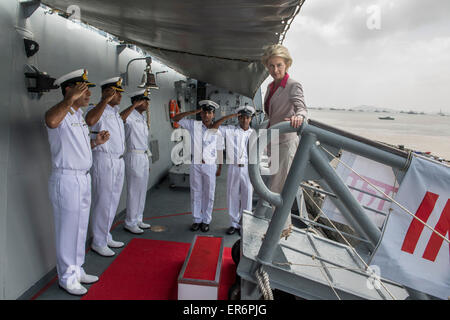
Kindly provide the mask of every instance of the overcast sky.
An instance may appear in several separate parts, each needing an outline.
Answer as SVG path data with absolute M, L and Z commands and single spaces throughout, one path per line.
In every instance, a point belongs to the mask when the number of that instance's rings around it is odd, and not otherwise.
M 307 104 L 312 107 L 356 107 L 362 105 L 370 105 L 401 110 L 412 110 L 430 112 L 450 112 L 450 0 L 393 0 L 307 0 L 292 24 L 283 44 L 288 47 L 294 61 L 289 73 L 291 77 L 302 83 Z

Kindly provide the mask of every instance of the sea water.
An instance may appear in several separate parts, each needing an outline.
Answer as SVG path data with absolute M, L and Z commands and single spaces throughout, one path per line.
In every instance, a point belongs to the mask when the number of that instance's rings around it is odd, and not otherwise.
M 420 114 L 369 112 L 309 109 L 309 118 L 363 137 L 397 146 L 402 145 L 409 149 L 422 152 L 430 152 L 435 156 L 450 160 L 450 116 L 445 116 L 424 114 Z M 379 117 L 386 117 L 387 115 L 396 119 L 394 120 L 380 120 Z

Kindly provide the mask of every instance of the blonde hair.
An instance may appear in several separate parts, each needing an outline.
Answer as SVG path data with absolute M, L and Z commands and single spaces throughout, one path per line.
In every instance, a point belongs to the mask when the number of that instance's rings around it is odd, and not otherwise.
M 266 48 L 264 53 L 261 59 L 262 64 L 267 68 L 268 61 L 273 57 L 280 57 L 284 59 L 285 61 L 286 67 L 289 68 L 292 64 L 293 60 L 289 53 L 288 49 L 282 45 L 276 44 L 270 46 Z

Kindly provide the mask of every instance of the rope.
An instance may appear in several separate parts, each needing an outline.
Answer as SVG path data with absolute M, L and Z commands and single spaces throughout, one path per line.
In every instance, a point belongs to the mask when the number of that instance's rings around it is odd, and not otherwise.
M 329 218 L 322 210 L 312 198 L 306 193 L 313 203 L 326 218 L 328 221 L 336 231 L 342 238 L 351 249 L 354 253 L 361 261 L 368 270 L 369 267 L 362 257 L 360 256 L 354 248 L 343 235 Z M 380 279 L 380 283 L 386 291 L 391 297 L 392 299 L 396 300 L 392 293 L 391 293 Z
M 318 232 L 319 231 L 313 228 L 315 227 L 311 226 L 307 226 L 309 227 L 305 230 L 309 231 L 307 232 L 311 232 L 315 234 L 320 237 L 322 237 L 322 235 Z
M 147 123 L 147 127 L 150 132 L 150 120 L 151 122 L 150 117 L 150 105 L 146 111 Z
M 262 274 L 265 286 L 266 286 L 268 294 L 268 300 L 274 300 L 273 293 L 270 287 L 270 282 L 268 274 L 261 268 L 260 269 L 260 273 Z
M 321 272 L 323 276 L 327 281 L 330 287 L 336 296 L 337 296 L 338 300 L 342 300 L 339 295 L 336 291 L 333 285 L 330 280 L 324 272 L 324 267 L 323 267 L 319 269 Z
M 328 283 L 328 284 L 338 299 L 338 300 L 342 300 L 341 298 L 335 289 L 331 280 L 327 275 L 325 272 L 325 265 L 323 265 L 319 260 L 317 267 L 320 267 L 320 269 L 319 269 L 322 275 Z M 312 251 L 315 251 L 315 247 L 314 249 L 312 245 L 308 240 L 308 243 Z M 316 261 L 316 256 L 312 254 L 311 259 L 314 261 Z
M 321 145 L 320 146 L 321 148 L 333 157 L 335 158 L 342 164 L 347 168 L 349 169 L 359 177 L 366 182 L 380 193 L 390 200 L 415 219 L 416 219 L 429 229 L 440 237 L 448 243 L 450 244 L 450 240 L 443 235 L 438 232 L 432 227 L 428 225 L 428 224 L 417 217 L 406 208 L 391 197 L 390 196 L 386 194 L 373 184 L 353 170 L 353 169 L 339 159 L 334 156 L 334 155 Z
M 258 286 L 264 297 L 264 300 L 274 300 L 273 295 L 273 293 L 270 287 L 270 282 L 268 274 L 264 271 L 262 266 L 260 266 L 260 267 L 255 273 L 258 282 Z

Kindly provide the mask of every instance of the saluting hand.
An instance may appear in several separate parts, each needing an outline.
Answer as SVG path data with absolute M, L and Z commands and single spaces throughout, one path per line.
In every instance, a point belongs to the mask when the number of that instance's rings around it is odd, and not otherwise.
M 66 90 L 66 95 L 65 99 L 66 99 L 72 103 L 81 97 L 88 89 L 88 87 L 86 83 L 80 83 L 72 87 L 67 87 Z
M 96 137 L 95 140 L 96 145 L 104 144 L 104 143 L 108 141 L 110 137 L 110 133 L 108 132 L 109 131 L 103 130 L 99 132 Z
M 136 100 L 132 105 L 133 108 L 137 108 L 142 105 L 143 105 L 143 101 L 145 100 Z
M 108 103 L 113 99 L 116 93 L 116 90 L 110 87 L 110 88 L 105 89 L 102 95 L 102 100 Z

